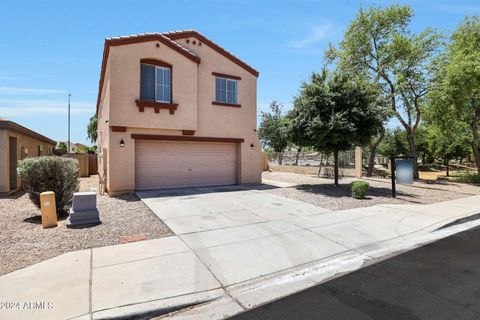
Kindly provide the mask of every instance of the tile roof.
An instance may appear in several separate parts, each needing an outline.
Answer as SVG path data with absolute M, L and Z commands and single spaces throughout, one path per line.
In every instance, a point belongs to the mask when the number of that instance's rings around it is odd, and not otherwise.
M 124 36 L 106 38 L 105 41 L 103 57 L 99 85 L 99 89 L 96 108 L 98 113 L 98 111 L 105 73 L 106 65 L 110 46 L 114 46 L 125 45 L 149 41 L 160 41 L 183 55 L 198 64 L 201 60 L 201 58 L 189 49 L 184 47 L 174 40 L 182 39 L 190 37 L 194 37 L 243 68 L 258 78 L 259 72 L 252 67 L 212 41 L 202 35 L 196 31 L 191 29 L 189 30 L 183 30 L 158 33 L 158 32 L 151 33 L 135 34 Z
M 11 121 L 4 118 L 0 118 L 0 129 L 12 130 L 35 138 L 51 144 L 54 145 L 57 143 L 53 140 L 32 130 L 25 127 L 16 123 L 16 122 Z
M 145 33 L 141 34 L 136 34 L 124 36 L 105 38 L 105 44 L 109 46 L 124 45 L 133 43 L 137 43 L 156 40 L 162 42 L 167 45 L 171 48 L 185 55 L 189 58 L 198 63 L 200 62 L 200 58 L 194 53 L 161 33 Z

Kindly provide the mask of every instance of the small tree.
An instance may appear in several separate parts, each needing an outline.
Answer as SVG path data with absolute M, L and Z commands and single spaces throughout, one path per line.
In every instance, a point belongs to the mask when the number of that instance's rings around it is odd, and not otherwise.
M 385 137 L 382 143 L 378 146 L 378 151 L 381 155 L 390 157 L 395 156 L 405 155 L 408 151 L 408 144 L 407 144 L 405 132 L 399 128 L 392 130 L 387 130 Z
M 433 154 L 438 158 L 441 159 L 446 168 L 446 177 L 450 175 L 449 164 L 450 160 L 459 158 L 462 159 L 468 155 L 470 151 L 468 141 L 465 137 L 465 132 L 469 130 L 460 122 L 457 121 L 455 124 L 446 130 L 434 125 L 429 126 L 427 130 L 428 142 L 428 147 Z
M 335 170 L 335 185 L 338 186 L 338 153 L 352 148 L 357 145 L 361 146 L 366 145 L 374 134 L 378 131 L 382 124 L 375 101 L 375 94 L 369 90 L 362 78 L 355 78 L 350 74 L 343 73 L 339 70 L 331 74 L 324 70 L 319 74 L 313 73 L 310 82 L 303 83 L 299 97 L 295 98 L 292 114 L 292 129 L 297 133 L 297 139 L 305 145 L 309 145 L 324 153 L 333 153 Z
M 283 152 L 288 145 L 289 139 L 289 126 L 287 118 L 282 115 L 282 105 L 276 101 L 273 101 L 269 107 L 271 112 L 261 112 L 261 120 L 258 132 L 259 137 L 262 142 L 264 148 L 269 147 L 273 149 L 278 155 L 278 161 L 280 165 L 282 164 Z
M 78 160 L 69 158 L 49 156 L 45 157 L 27 158 L 21 161 L 18 168 L 19 174 L 22 180 L 22 188 L 28 193 L 30 198 L 35 205 L 40 208 L 40 193 L 47 191 L 53 191 L 55 194 L 57 213 L 60 216 L 66 214 L 68 205 L 70 204 L 74 193 L 78 188 L 79 184 L 79 177 Z
M 96 143 L 97 139 L 98 133 L 97 129 L 98 127 L 97 115 L 95 113 L 95 115 L 91 117 L 89 123 L 87 127 L 87 136 L 89 140 L 93 143 Z
M 57 149 L 67 151 L 68 148 L 66 143 L 61 141 L 59 142 L 58 142 L 56 147 Z

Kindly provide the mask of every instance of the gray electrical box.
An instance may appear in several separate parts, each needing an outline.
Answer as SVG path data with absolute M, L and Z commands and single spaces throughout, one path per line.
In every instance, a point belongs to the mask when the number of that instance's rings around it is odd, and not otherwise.
M 75 193 L 74 192 L 72 208 L 70 209 L 69 216 L 66 221 L 67 227 L 83 227 L 96 225 L 101 223 L 99 216 L 99 212 L 96 206 L 96 192 L 79 192 Z

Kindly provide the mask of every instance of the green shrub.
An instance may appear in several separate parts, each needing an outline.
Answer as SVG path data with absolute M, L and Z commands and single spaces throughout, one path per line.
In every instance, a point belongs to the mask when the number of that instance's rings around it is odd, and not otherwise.
M 51 156 L 28 158 L 21 161 L 18 168 L 18 172 L 21 178 L 23 190 L 28 193 L 30 198 L 35 205 L 40 208 L 40 193 L 47 191 L 53 191 L 55 195 L 57 215 L 64 215 L 67 211 L 67 206 L 69 206 L 73 197 L 73 193 L 78 189 L 79 183 L 79 175 L 78 160 L 70 158 Z
M 456 177 L 456 181 L 464 183 L 476 184 L 480 184 L 480 175 L 476 174 L 472 174 L 467 171 L 461 173 Z
M 383 170 L 379 170 L 378 173 L 379 176 L 383 178 L 386 178 L 388 176 L 388 172 Z
M 368 192 L 369 187 L 369 183 L 365 181 L 356 181 L 352 182 L 352 188 L 351 186 L 352 192 L 352 196 L 355 198 L 360 199 L 364 199 L 366 196 Z

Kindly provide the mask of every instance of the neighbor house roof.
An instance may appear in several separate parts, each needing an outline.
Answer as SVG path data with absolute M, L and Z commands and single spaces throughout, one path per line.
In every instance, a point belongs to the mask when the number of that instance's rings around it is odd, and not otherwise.
M 177 43 L 175 40 L 194 37 L 243 68 L 258 78 L 259 72 L 215 43 L 194 30 L 183 30 L 178 31 L 159 33 L 148 33 L 124 36 L 107 38 L 105 39 L 103 56 L 99 84 L 99 89 L 97 99 L 96 111 L 98 112 L 106 69 L 107 62 L 109 54 L 109 50 L 111 46 L 117 46 L 152 41 L 159 41 L 198 64 L 201 62 L 201 58 L 193 52 Z
M 16 123 L 12 121 L 10 121 L 4 118 L 0 118 L 0 130 L 11 130 L 27 135 L 51 144 L 56 146 L 56 141 L 55 141 L 44 136 L 27 128 Z

